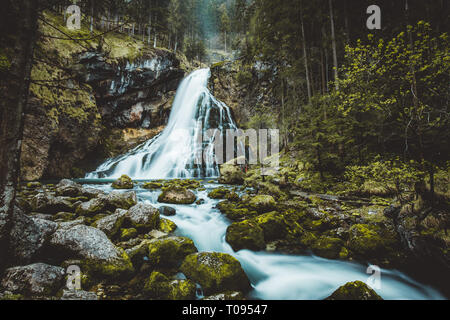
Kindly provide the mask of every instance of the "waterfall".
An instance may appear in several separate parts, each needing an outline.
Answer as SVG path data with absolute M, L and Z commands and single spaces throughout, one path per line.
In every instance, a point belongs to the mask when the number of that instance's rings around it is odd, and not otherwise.
M 227 129 L 236 129 L 229 107 L 214 97 L 206 87 L 211 73 L 209 69 L 200 69 L 187 76 L 181 83 L 177 91 L 167 126 L 162 133 L 125 154 L 106 161 L 93 172 L 86 175 L 88 179 L 106 178 L 115 179 L 125 174 L 134 179 L 156 179 L 179 178 L 208 177 L 215 177 L 219 175 L 218 167 L 214 160 L 214 137 L 203 141 L 204 131 L 212 129 L 222 132 Z M 199 165 L 199 156 L 204 158 Z

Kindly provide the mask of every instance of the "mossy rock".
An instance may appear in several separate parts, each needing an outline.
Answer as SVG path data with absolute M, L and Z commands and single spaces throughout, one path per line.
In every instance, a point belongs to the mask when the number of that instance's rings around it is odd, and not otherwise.
M 230 192 L 227 188 L 221 187 L 214 189 L 210 192 L 208 193 L 208 197 L 212 199 L 225 199 L 226 197 Z
M 100 281 L 104 280 L 111 281 L 124 280 L 129 278 L 134 272 L 134 268 L 132 263 L 128 255 L 122 250 L 121 257 L 122 258 L 111 261 L 100 261 L 91 259 L 87 259 L 81 262 L 81 268 L 83 272 L 87 274 L 88 277 L 94 281 Z
M 340 258 L 340 254 L 344 244 L 341 239 L 322 236 L 312 245 L 313 252 L 317 255 L 329 259 L 335 259 Z
M 151 299 L 158 300 L 194 300 L 196 295 L 196 287 L 195 283 L 189 280 L 171 280 L 166 276 L 158 271 L 154 271 L 150 276 L 145 283 L 143 291 L 146 296 Z
M 133 228 L 123 228 L 125 229 L 121 229 L 120 238 L 121 241 L 127 241 L 137 236 L 138 234 L 138 233 L 137 229 Z
M 227 201 L 218 202 L 217 207 L 221 212 L 223 214 L 227 216 L 230 220 L 235 221 L 240 221 L 253 217 L 257 215 L 257 211 L 251 211 L 248 209 L 237 203 L 231 202 L 227 200 Z
M 227 229 L 226 234 L 226 240 L 236 252 L 243 249 L 247 249 L 257 251 L 265 249 L 266 246 L 264 238 L 264 233 L 263 229 L 259 226 L 257 222 L 253 220 L 246 220 L 241 222 L 231 224 Z
M 236 159 L 235 159 L 220 166 L 220 174 L 219 183 L 223 184 L 238 185 L 242 185 L 244 182 L 245 175 L 241 168 L 237 165 L 235 165 L 236 161 Z
M 272 211 L 276 208 L 276 203 L 273 197 L 269 195 L 258 195 L 252 198 L 251 198 L 248 205 L 259 213 L 264 213 Z
M 77 215 L 90 216 L 94 216 L 97 214 L 106 210 L 106 203 L 105 199 L 101 198 L 95 198 L 83 203 L 77 207 L 76 211 L 75 211 Z
M 149 263 L 154 267 L 165 268 L 167 269 L 179 267 L 187 255 L 197 252 L 197 249 L 191 239 L 184 237 L 168 237 L 170 238 L 156 239 L 150 241 L 148 247 L 148 253 Z
M 146 183 L 141 187 L 148 190 L 160 189 L 164 186 L 163 185 L 162 183 L 154 182 L 150 182 Z
M 383 300 L 373 289 L 368 286 L 363 282 L 358 281 L 349 282 L 344 285 L 340 287 L 324 300 Z
M 262 229 L 264 234 L 264 238 L 265 242 L 281 239 L 285 238 L 287 234 L 287 226 L 284 220 L 282 215 L 276 211 L 257 216 L 254 220 Z
M 134 185 L 132 179 L 126 175 L 122 175 L 121 177 L 112 183 L 111 187 L 115 189 L 133 189 L 134 187 Z
M 396 236 L 393 232 L 389 232 L 386 230 L 381 230 L 379 226 L 364 224 L 355 224 L 350 228 L 349 233 L 348 248 L 357 256 L 361 258 L 368 259 L 380 258 L 381 259 L 390 257 L 393 253 L 397 244 Z
M 158 202 L 172 204 L 193 204 L 196 200 L 196 195 L 191 191 L 186 189 L 186 188 L 178 186 L 171 186 L 173 187 L 164 188 L 162 193 L 160 194 L 158 198 Z
M 240 200 L 240 199 L 239 195 L 235 192 L 229 192 L 225 197 L 228 201 L 235 202 L 239 202 Z
M 177 225 L 172 221 L 168 219 L 162 218 L 160 218 L 159 227 L 158 225 L 158 230 L 168 234 L 172 233 L 177 229 Z
M 186 257 L 180 269 L 186 276 L 188 278 L 201 285 L 205 295 L 209 295 L 226 291 L 240 291 L 246 293 L 250 291 L 251 287 L 249 279 L 242 268 L 240 262 L 235 258 L 230 255 L 222 253 L 200 253 L 192 254 Z

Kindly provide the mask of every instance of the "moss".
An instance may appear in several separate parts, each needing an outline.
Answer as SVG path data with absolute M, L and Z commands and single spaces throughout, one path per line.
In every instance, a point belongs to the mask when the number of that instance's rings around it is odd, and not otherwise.
M 336 259 L 340 257 L 340 253 L 342 249 L 343 245 L 343 241 L 341 239 L 322 236 L 313 244 L 312 248 L 314 253 L 319 256 L 329 259 Z
M 171 238 L 160 239 L 156 239 L 149 242 L 148 253 L 149 263 L 154 267 L 170 268 L 175 267 L 179 267 L 185 257 L 190 254 L 197 252 L 197 249 L 191 239 L 183 237 L 169 237 Z
M 169 300 L 194 300 L 196 296 L 196 285 L 193 281 L 189 280 L 175 280 L 177 281 L 172 281 L 170 284 L 171 290 L 168 297 Z
M 87 274 L 89 278 L 94 279 L 107 280 L 112 281 L 116 281 L 122 279 L 126 279 L 134 272 L 134 268 L 130 259 L 126 253 L 123 250 L 120 258 L 113 261 L 108 262 L 104 261 L 99 261 L 88 259 L 82 262 L 82 269 Z
M 67 212 L 60 212 L 53 216 L 53 220 L 58 221 L 66 222 L 71 221 L 76 219 L 76 214 Z
M 129 228 L 127 229 L 121 229 L 120 238 L 121 241 L 127 241 L 137 236 L 138 232 L 137 229 L 133 228 Z
M 143 185 L 143 188 L 146 189 L 151 190 L 158 189 L 162 188 L 163 184 L 162 183 L 152 182 L 148 182 Z
M 175 185 L 171 185 L 170 187 L 164 187 L 162 192 L 158 198 L 158 202 L 173 204 L 192 204 L 196 201 L 196 197 L 194 193 L 188 190 L 184 187 Z
M 21 294 L 2 294 L 4 295 L 0 295 L 0 300 L 25 300 L 25 297 Z
M 259 226 L 257 222 L 253 220 L 246 220 L 241 222 L 232 224 L 227 228 L 226 235 L 226 240 L 231 246 L 233 250 L 238 251 L 244 249 L 254 250 L 256 251 L 265 249 L 266 246 L 264 238 L 264 233 L 263 229 Z
M 159 222 L 158 230 L 169 234 L 174 232 L 177 228 L 177 225 L 169 219 L 161 218 Z
M 277 212 L 265 213 L 267 214 L 260 215 L 253 219 L 262 229 L 264 234 L 264 239 L 266 242 L 285 238 L 287 234 L 287 226 L 284 220 L 284 216 Z
M 167 297 L 171 291 L 169 283 L 169 279 L 163 274 L 159 272 L 155 271 L 151 273 L 151 274 L 144 286 L 143 292 L 149 297 L 153 299 L 163 299 Z
M 325 300 L 383 300 L 376 292 L 364 283 L 360 281 L 356 281 L 354 282 L 350 282 L 340 287 Z
M 196 254 L 192 254 L 186 257 L 180 269 L 188 278 L 201 285 L 205 295 L 208 295 L 230 290 L 233 291 L 241 291 L 245 293 L 249 291 L 251 287 L 249 281 L 238 260 L 230 255 L 222 253 L 200 253 Z
M 258 195 L 250 199 L 249 204 L 250 207 L 260 213 L 264 213 L 269 212 L 275 209 L 276 207 L 276 203 L 273 197 L 269 195 Z
M 349 233 L 348 248 L 359 257 L 367 259 L 380 258 L 387 258 L 393 255 L 397 246 L 397 238 L 394 232 L 391 232 L 387 230 L 381 230 L 381 228 L 377 226 L 365 224 L 357 224 L 350 227 Z
M 212 199 L 225 199 L 230 192 L 227 188 L 223 187 L 218 187 L 220 188 L 217 188 L 208 193 L 208 197 Z
M 134 187 L 134 185 L 132 179 L 126 175 L 122 175 L 121 177 L 112 183 L 111 187 L 115 189 L 133 189 Z

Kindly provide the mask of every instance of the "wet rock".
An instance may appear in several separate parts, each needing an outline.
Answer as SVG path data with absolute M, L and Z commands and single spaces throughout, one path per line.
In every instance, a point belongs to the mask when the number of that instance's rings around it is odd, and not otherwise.
M 234 291 L 228 291 L 230 292 L 221 293 L 209 296 L 202 299 L 203 300 L 223 301 L 229 301 L 244 300 L 244 296 L 242 292 Z
M 50 244 L 56 255 L 64 259 L 64 256 L 68 258 L 75 258 L 84 260 L 83 265 L 87 271 L 103 277 L 120 277 L 128 274 L 133 271 L 133 267 L 126 253 L 118 249 L 108 238 L 105 233 L 95 228 L 82 225 L 76 225 L 69 228 L 60 228 L 53 234 L 50 240 Z
M 135 228 L 123 228 L 125 229 L 121 229 L 120 234 L 120 240 L 123 241 L 127 241 L 137 236 L 138 232 Z
M 195 253 L 186 257 L 180 269 L 186 276 L 188 278 L 201 285 L 206 296 L 225 291 L 240 291 L 246 293 L 251 289 L 250 283 L 238 260 L 230 255 L 222 253 Z
M 176 214 L 176 209 L 173 208 L 168 206 L 161 206 L 159 209 L 160 214 L 166 216 L 175 216 Z
M 193 204 L 196 200 L 196 196 L 193 192 L 182 187 L 177 186 L 173 186 L 163 190 L 163 191 L 158 198 L 158 201 L 162 203 L 177 204 Z
M 132 179 L 126 175 L 122 175 L 122 176 L 111 184 L 112 188 L 117 189 L 133 189 L 134 185 Z
M 77 207 L 76 212 L 78 215 L 89 216 L 93 216 L 106 210 L 107 206 L 107 201 L 103 198 L 94 198 L 90 200 L 81 204 Z
M 125 191 L 127 192 L 119 191 L 111 191 L 106 197 L 102 196 L 101 199 L 107 200 L 106 201 L 107 208 L 114 211 L 118 208 L 127 210 L 137 204 L 137 199 L 136 192 L 132 191 Z
M 256 251 L 263 250 L 266 246 L 264 238 L 264 231 L 255 221 L 251 220 L 246 220 L 241 222 L 231 224 L 227 229 L 226 234 L 226 241 L 230 244 L 234 251 L 238 251 L 243 249 L 247 249 Z
M 179 267 L 187 255 L 197 252 L 197 249 L 191 239 L 183 237 L 168 237 L 170 238 L 156 239 L 150 241 L 148 247 L 148 255 L 149 261 L 153 266 L 158 267 L 166 268 Z
M 65 271 L 62 267 L 53 266 L 42 263 L 36 263 L 31 265 L 15 267 L 7 269 L 1 283 L 5 289 L 14 293 L 20 293 L 29 296 L 47 296 L 56 293 L 63 285 Z
M 127 219 L 130 219 L 131 225 L 139 230 L 149 230 L 156 229 L 158 226 L 160 218 L 158 210 L 152 206 L 148 204 L 143 203 L 139 203 L 128 210 Z
M 75 300 L 79 301 L 86 300 L 98 300 L 98 298 L 97 293 L 80 290 L 63 290 L 63 293 L 60 299 L 61 300 Z
M 164 233 L 168 234 L 172 233 L 178 228 L 176 224 L 170 220 L 169 219 L 161 218 L 159 223 L 158 230 Z
M 340 287 L 324 300 L 383 300 L 375 291 L 364 283 L 360 281 L 353 282 L 349 282 L 344 285 Z
M 217 188 L 208 193 L 208 197 L 212 199 L 226 199 L 226 196 L 231 192 L 226 188 L 222 187 L 218 187 L 220 188 Z
M 312 248 L 314 253 L 319 256 L 329 259 L 336 259 L 341 257 L 341 250 L 342 252 L 342 258 L 346 258 L 346 252 L 343 247 L 343 243 L 342 239 L 322 236 L 313 244 Z
M 101 219 L 96 221 L 93 226 L 104 232 L 109 238 L 111 238 L 118 232 L 122 225 L 127 215 L 127 211 L 122 209 L 117 209 L 115 213 L 111 215 L 105 217 Z
M 67 179 L 62 179 L 55 188 L 56 194 L 56 195 L 61 196 L 73 197 L 77 197 L 82 195 L 82 186 L 79 184 L 71 180 Z
M 31 199 L 31 204 L 33 211 L 41 213 L 49 214 L 53 214 L 64 211 L 69 212 L 73 212 L 73 205 L 67 198 L 63 197 L 56 197 L 44 192 L 45 193 L 39 193 Z
M 148 190 L 160 189 L 163 186 L 162 183 L 154 182 L 147 182 L 149 183 L 146 183 L 141 187 Z
M 50 237 L 56 230 L 58 225 L 54 222 L 24 215 L 17 207 L 13 215 L 13 226 L 10 235 L 10 248 L 12 255 L 12 260 L 18 264 L 26 264 L 37 260 L 44 249 Z

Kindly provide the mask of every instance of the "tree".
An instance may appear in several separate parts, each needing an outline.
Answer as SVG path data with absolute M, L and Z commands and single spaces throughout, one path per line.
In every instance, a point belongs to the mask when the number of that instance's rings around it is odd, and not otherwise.
M 31 68 L 37 27 L 38 7 L 41 1 L 7 0 L 7 10 L 2 10 L 0 19 L 2 24 L 2 30 L 9 30 L 9 33 L 1 32 L 0 36 L 2 46 L 7 45 L 2 56 L 7 62 L 7 67 L 1 70 L 0 90 L 2 98 L 0 102 L 1 107 L 0 114 L 0 234 L 0 264 L 7 265 L 8 253 L 9 230 L 12 222 L 16 195 L 16 189 L 18 181 L 20 168 L 20 156 L 23 126 L 23 116 L 27 102 Z

